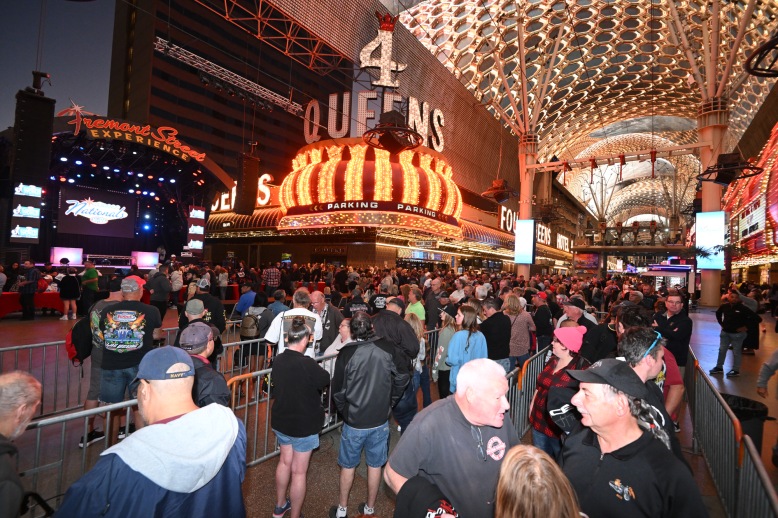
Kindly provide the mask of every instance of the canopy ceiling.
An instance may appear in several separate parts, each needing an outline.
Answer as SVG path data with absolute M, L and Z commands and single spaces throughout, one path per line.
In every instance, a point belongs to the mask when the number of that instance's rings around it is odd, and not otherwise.
M 540 136 L 538 162 L 550 161 L 553 155 L 563 160 L 624 153 L 654 147 L 682 145 L 697 142 L 697 112 L 701 103 L 717 97 L 729 98 L 729 132 L 717 152 L 732 151 L 775 81 L 747 75 L 742 66 L 747 56 L 777 29 L 778 0 L 714 2 L 661 0 L 577 1 L 429 0 L 405 8 L 399 20 L 474 94 L 475 98 L 516 133 L 534 132 Z M 599 184 L 588 168 L 565 175 L 568 188 L 598 216 L 613 222 L 642 214 L 677 215 L 694 196 L 694 176 L 699 173 L 699 161 L 690 154 L 656 161 L 653 179 L 644 161 L 624 168 L 621 182 L 614 178 L 613 167 L 601 167 Z M 600 202 L 592 201 L 598 191 L 603 191 Z

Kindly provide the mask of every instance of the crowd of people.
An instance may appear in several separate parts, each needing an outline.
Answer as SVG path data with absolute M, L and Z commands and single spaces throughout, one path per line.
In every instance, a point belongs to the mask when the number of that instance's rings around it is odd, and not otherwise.
M 87 408 L 137 397 L 139 404 L 132 427 L 112 422 L 108 448 L 97 465 L 66 493 L 62 508 L 87 517 L 111 506 L 128 511 L 126 491 L 105 484 L 132 471 L 133 484 L 148 496 L 131 512 L 143 514 L 149 506 L 176 505 L 202 516 L 220 502 L 240 517 L 246 511 L 218 489 L 226 480 L 239 484 L 245 473 L 245 429 L 226 408 L 230 402 L 224 378 L 215 367 L 227 318 L 219 278 L 238 279 L 241 294 L 235 305 L 243 339 L 263 339 L 270 346 L 241 348 L 234 360 L 257 370 L 273 365 L 272 427 L 281 449 L 275 480 L 275 518 L 303 516 L 308 466 L 322 429 L 337 411 L 343 420 L 338 457 L 340 490 L 328 516 L 342 518 L 348 515 L 352 485 L 363 451 L 367 465 L 367 494 L 356 507 L 360 515 L 374 515 L 381 478 L 397 495 L 395 517 L 411 517 L 426 509 L 438 516 L 707 516 L 676 437 L 683 396 L 683 377 L 692 330 L 687 292 L 631 277 L 599 279 L 541 275 L 532 276 L 410 269 L 268 264 L 263 270 L 239 263 L 233 268 L 187 267 L 171 263 L 142 276 L 107 275 L 108 297 L 88 307 L 93 350 L 92 375 Z M 530 415 L 534 447 L 522 446 L 507 413 L 508 374 L 549 345 L 547 363 L 537 379 Z M 199 480 L 176 480 L 153 474 L 153 458 L 173 469 L 191 467 L 195 456 L 173 457 L 175 427 L 195 434 L 214 419 L 225 420 L 224 426 L 212 427 L 198 444 L 209 444 L 207 475 Z M 722 326 L 721 353 L 712 374 L 720 372 L 730 343 L 735 353 L 734 376 L 740 367 L 738 352 L 757 313 L 742 303 L 740 288 L 729 291 L 717 315 Z M 157 348 L 163 315 L 184 286 L 176 343 Z M 104 438 L 91 421 L 82 448 Z M 390 453 L 389 434 L 394 422 L 402 437 Z M 153 293 L 150 305 L 139 301 L 144 288 Z M 322 391 L 331 391 L 332 406 L 322 405 Z M 150 424 L 181 423 L 164 431 Z M 432 398 L 431 383 L 436 383 L 437 398 Z

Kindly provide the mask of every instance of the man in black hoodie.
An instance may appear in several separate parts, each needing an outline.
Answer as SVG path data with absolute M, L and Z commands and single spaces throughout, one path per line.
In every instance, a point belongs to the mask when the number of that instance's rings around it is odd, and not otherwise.
M 7 517 L 15 517 L 20 516 L 24 492 L 21 481 L 16 471 L 16 457 L 18 450 L 12 441 L 21 435 L 37 409 L 41 399 L 42 386 L 32 375 L 20 371 L 0 375 L 0 516 Z

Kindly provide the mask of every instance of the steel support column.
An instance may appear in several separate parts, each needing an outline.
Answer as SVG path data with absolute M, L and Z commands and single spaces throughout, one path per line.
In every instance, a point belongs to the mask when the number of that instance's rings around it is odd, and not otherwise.
M 720 153 L 724 151 L 723 146 L 728 124 L 728 110 L 726 98 L 718 97 L 702 103 L 698 110 L 698 134 L 701 141 L 710 142 L 710 146 L 700 148 L 700 155 L 701 167 L 703 171 L 708 167 L 715 164 Z M 700 303 L 705 306 L 716 306 L 720 305 L 721 270 L 701 270 L 701 278 Z M 713 212 L 721 210 L 722 187 L 710 181 L 702 182 L 702 212 Z
M 518 151 L 519 172 L 520 184 L 519 217 L 523 220 L 532 218 L 533 189 L 534 179 L 534 170 L 528 167 L 536 163 L 538 151 L 538 145 L 539 139 L 537 134 L 531 133 L 526 133 L 520 136 Z M 528 280 L 530 275 L 530 269 L 529 265 L 518 265 L 517 274 L 524 275 Z

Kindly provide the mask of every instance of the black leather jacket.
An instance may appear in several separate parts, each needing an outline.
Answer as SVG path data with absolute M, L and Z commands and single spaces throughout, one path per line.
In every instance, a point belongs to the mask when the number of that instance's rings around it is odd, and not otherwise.
M 404 365 L 405 359 L 399 351 L 387 340 L 380 338 L 370 340 L 353 342 L 346 345 L 341 349 L 337 357 L 332 382 L 333 397 L 337 408 L 346 423 L 353 428 L 364 429 L 375 428 L 386 422 L 392 408 L 401 397 L 410 379 L 409 374 Z

